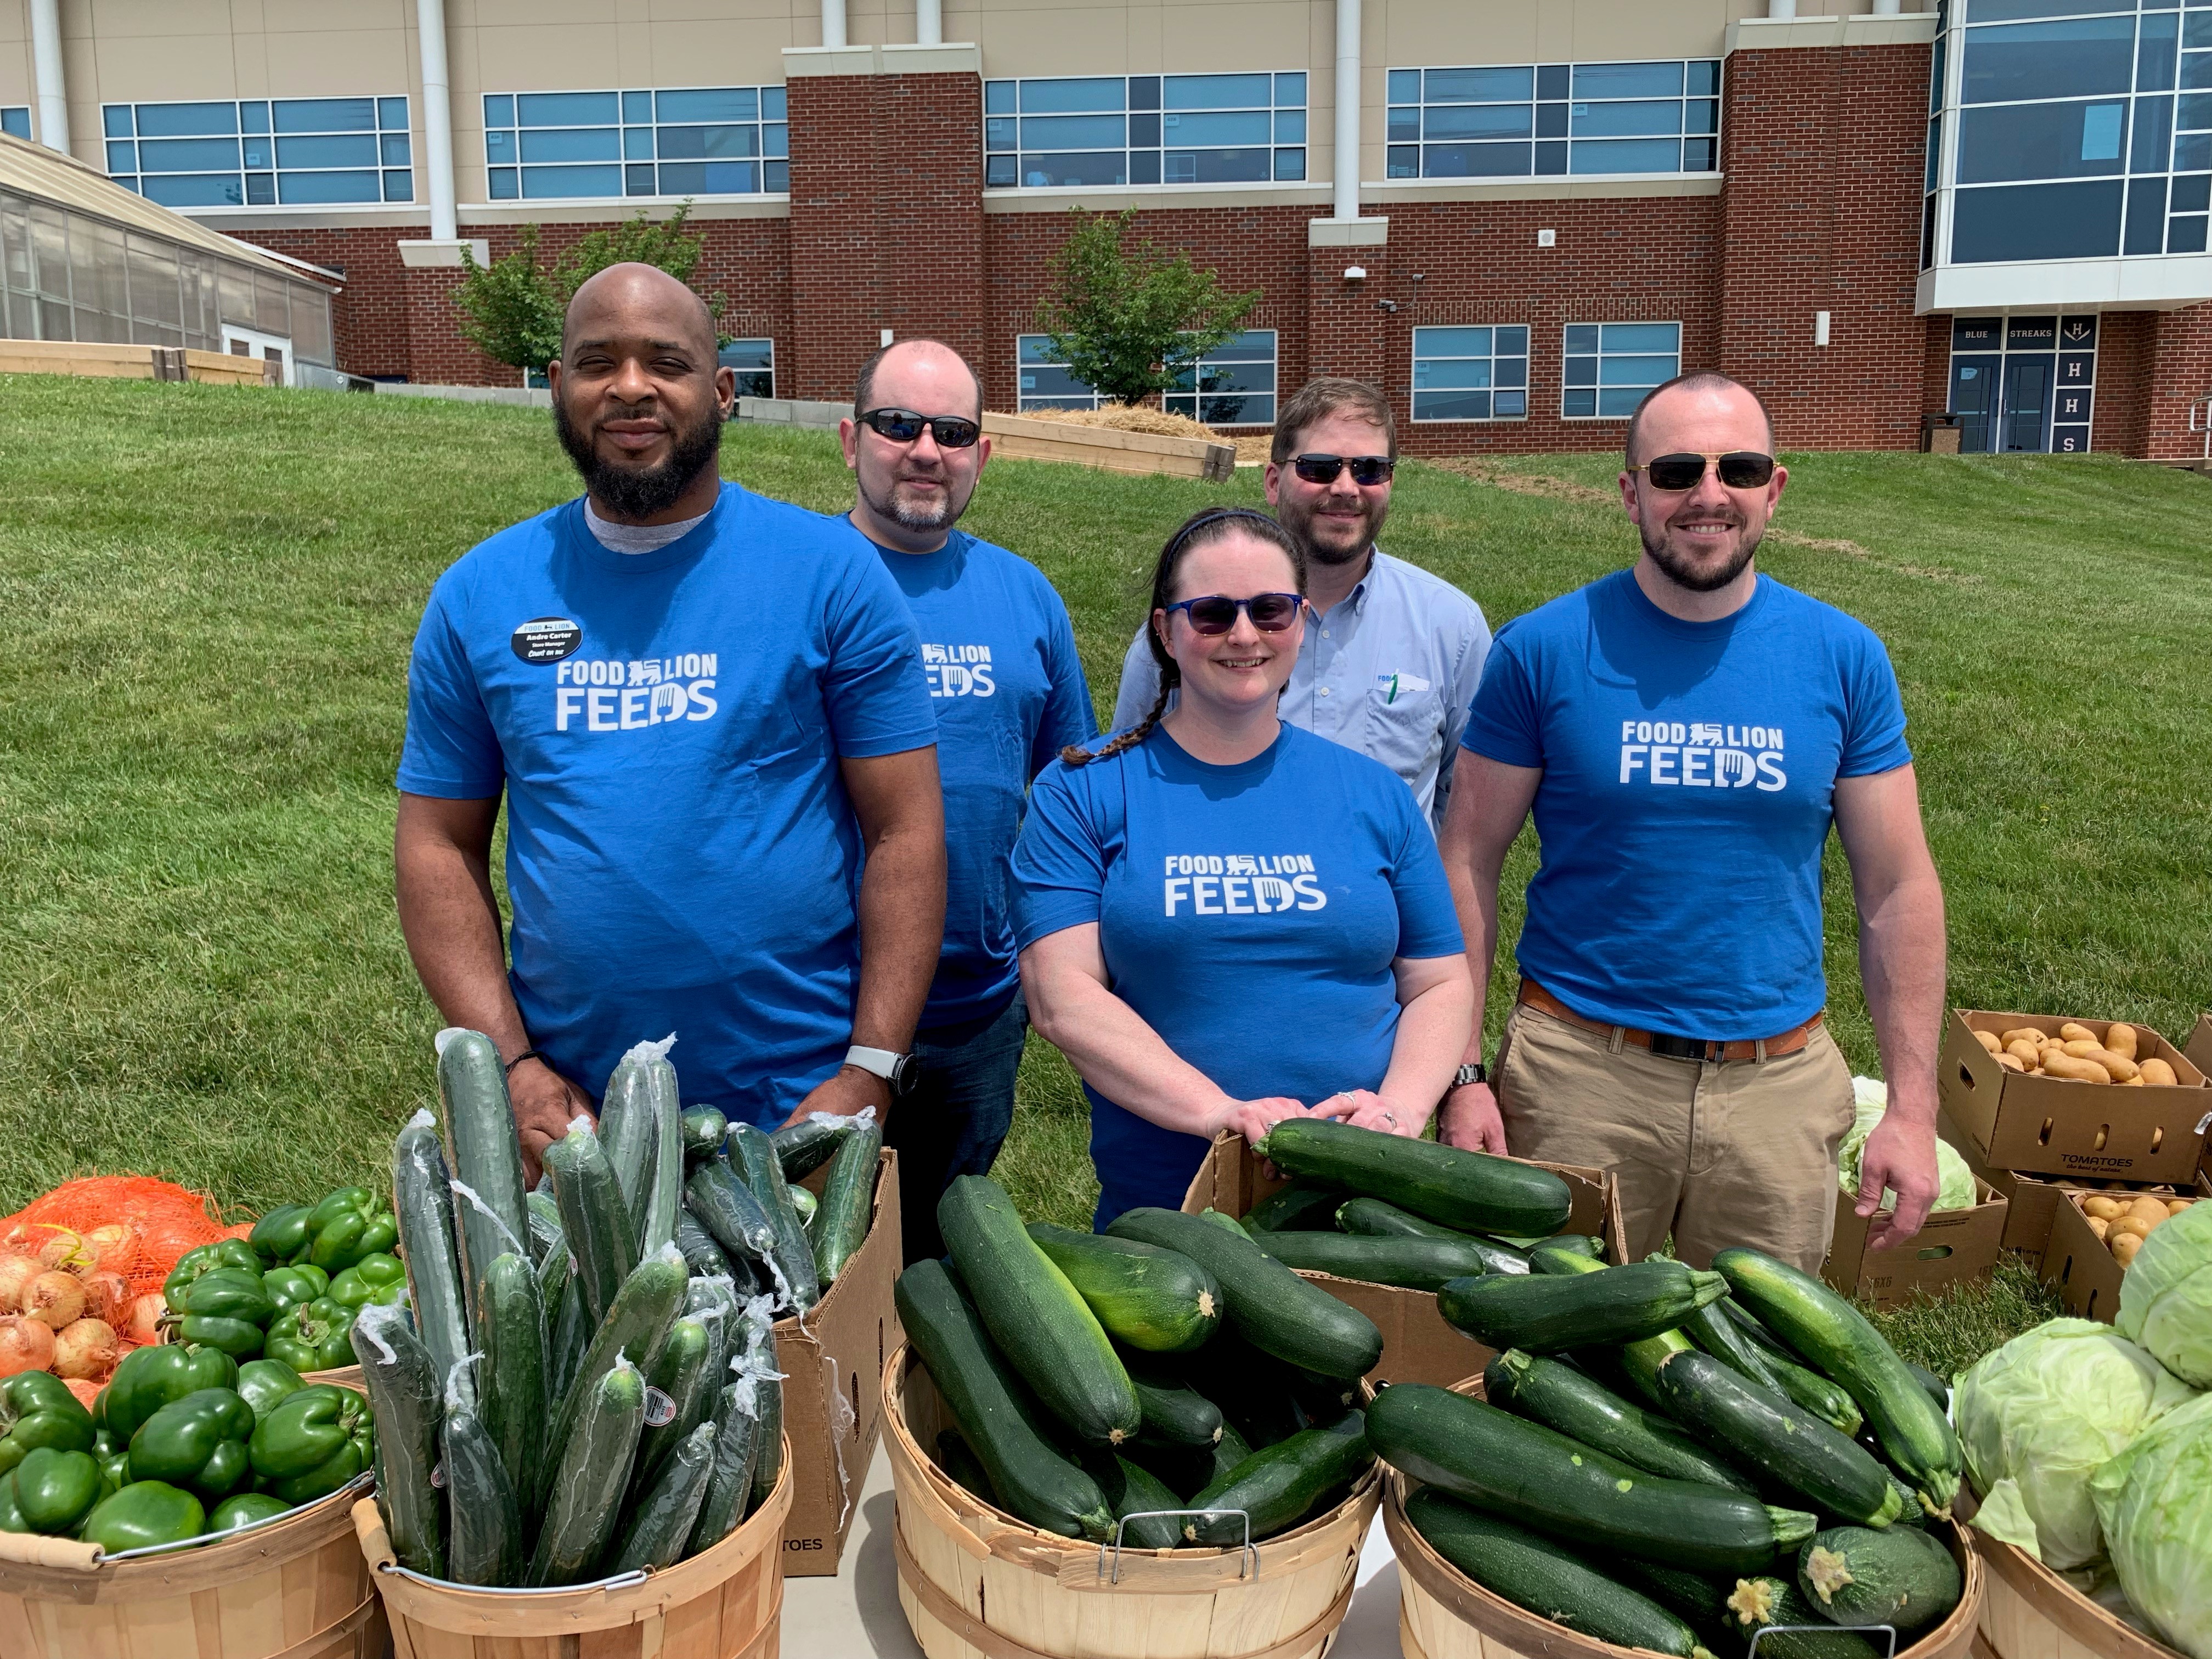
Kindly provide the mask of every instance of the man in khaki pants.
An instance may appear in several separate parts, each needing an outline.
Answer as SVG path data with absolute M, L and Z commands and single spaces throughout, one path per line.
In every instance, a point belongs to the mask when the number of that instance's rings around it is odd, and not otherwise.
M 1644 550 L 1635 565 L 1548 604 L 1499 632 L 1474 702 L 1440 845 L 1459 907 L 1478 995 L 1474 1035 L 1440 1121 L 1449 1143 L 1615 1170 L 1633 1260 L 1665 1244 L 1699 1267 L 1721 1247 L 1747 1243 L 1817 1273 L 1832 1231 L 1838 1144 L 1854 1121 L 1850 1072 L 1824 1025 L 1822 853 L 1832 822 L 1851 866 L 1864 993 L 1888 1083 L 1889 1112 L 1866 1145 L 1858 1214 L 1872 1214 L 1886 1186 L 1898 1193 L 1896 1212 L 1868 1241 L 1876 1249 L 1916 1234 L 1936 1193 L 1935 1067 L 1945 975 L 1942 893 L 1925 843 L 1897 682 L 1880 641 L 1859 622 L 1756 572 L 1753 555 L 1785 483 L 1765 410 L 1749 390 L 1716 374 L 1692 374 L 1655 390 L 1631 420 L 1620 488 Z M 1516 955 L 1523 979 L 1500 1047 L 1495 1090 L 1481 1066 L 1481 998 L 1491 980 L 1504 857 L 1532 810 L 1542 850 Z

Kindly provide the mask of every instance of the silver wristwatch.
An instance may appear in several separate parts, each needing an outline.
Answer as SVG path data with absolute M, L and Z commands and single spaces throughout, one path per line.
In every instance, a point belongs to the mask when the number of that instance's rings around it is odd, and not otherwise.
M 849 1047 L 843 1062 L 887 1081 L 895 1098 L 905 1094 L 912 1087 L 918 1073 L 918 1062 L 911 1054 L 901 1054 L 892 1051 L 855 1044 Z
M 1455 1089 L 1474 1084 L 1488 1084 L 1487 1066 L 1478 1062 L 1461 1065 L 1455 1071 L 1451 1087 Z

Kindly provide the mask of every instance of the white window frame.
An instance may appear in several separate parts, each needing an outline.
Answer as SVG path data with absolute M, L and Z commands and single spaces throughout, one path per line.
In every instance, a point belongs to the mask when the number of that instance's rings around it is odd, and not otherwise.
M 766 370 L 769 378 L 769 389 L 765 392 L 748 392 L 740 391 L 738 396 L 775 397 L 775 342 L 772 337 L 745 337 L 733 339 L 727 343 L 731 346 L 741 344 L 764 344 L 767 348 L 768 362 Z M 734 368 L 739 375 L 761 372 L 747 368 Z M 723 348 L 718 348 L 718 368 L 720 364 L 720 350 Z
M 994 76 L 984 83 L 984 166 L 987 182 L 994 159 L 1014 157 L 1015 183 L 984 185 L 989 191 L 1116 190 L 1248 190 L 1307 184 L 1310 180 L 1314 138 L 1310 123 L 1311 76 L 1308 70 L 1254 70 L 1182 71 L 1147 75 Z M 1167 82 L 1213 75 L 1265 76 L 1270 79 L 1270 103 L 1265 107 L 1170 109 L 1167 106 Z M 1048 119 L 1063 114 L 1074 117 L 1090 114 L 1121 120 L 1124 142 L 1119 146 L 1073 146 L 1024 149 L 1019 124 L 1024 120 Z M 1168 178 L 1169 156 L 1177 154 L 1243 149 L 1263 149 L 1269 155 L 1266 179 L 1212 182 Z M 1023 181 L 1021 157 L 1025 154 L 1119 155 L 1124 177 L 1121 183 L 1072 183 L 1032 185 Z M 1122 98 L 1118 110 L 1024 112 L 1021 106 L 1022 88 L 1028 84 L 1081 81 L 1120 81 Z M 1174 118 L 1221 113 L 1267 115 L 1270 137 L 1263 144 L 1175 143 L 1168 128 Z M 1142 79 L 1161 83 L 1158 106 L 1141 110 L 1133 106 L 1129 82 Z M 1158 143 L 1132 143 L 1130 123 L 1146 116 L 1161 122 Z M 1161 164 L 1158 179 L 1135 181 L 1132 156 L 1155 155 Z M 1015 147 L 994 147 L 991 136 L 995 123 L 1014 121 Z M 1013 88 L 1012 112 L 991 110 L 994 88 Z M 1278 174 L 1292 152 L 1297 155 L 1297 178 L 1284 179 Z M 1294 76 L 1299 82 L 1299 101 L 1285 102 L 1285 81 Z
M 274 358 L 281 366 L 281 383 L 288 387 L 296 384 L 292 340 L 289 337 L 269 334 L 226 321 L 220 325 L 221 349 L 227 354 L 264 362 Z M 236 349 L 241 343 L 248 349 L 243 351 Z
M 1022 351 L 1024 341 L 1044 342 L 1048 337 L 1033 332 L 1016 335 L 1016 362 L 1017 415 L 1033 409 L 1097 409 L 1105 401 L 1095 388 L 1088 388 L 1088 402 L 1074 401 L 1083 394 L 1030 393 L 1022 389 L 1022 375 L 1027 371 L 1038 368 L 1067 369 L 1065 363 L 1026 358 Z
M 1533 344 L 1534 325 L 1516 323 L 1418 325 L 1412 331 L 1412 369 L 1414 381 L 1408 392 L 1413 422 L 1421 425 L 1511 423 L 1527 421 L 1529 391 L 1528 372 Z M 1424 362 L 1486 362 L 1493 364 L 1492 384 L 1487 388 L 1492 398 L 1493 413 L 1486 416 L 1422 416 L 1419 412 L 1423 392 L 1476 392 L 1486 388 L 1422 387 L 1419 383 L 1420 367 Z M 1419 342 L 1423 333 L 1463 327 L 1485 329 L 1492 332 L 1493 350 L 1486 358 L 1421 351 Z M 1495 384 L 1495 363 L 1518 360 L 1522 364 L 1522 380 L 1519 387 L 1501 387 Z M 1494 411 L 1498 391 L 1520 391 L 1522 399 L 1522 412 L 1518 415 L 1500 415 Z M 1523 349 L 1518 353 L 1496 351 L 1496 331 L 1510 328 L 1522 331 Z
M 1594 59 L 1549 63 L 1395 65 L 1385 74 L 1384 182 L 1401 184 L 1448 182 L 1477 183 L 1520 179 L 1717 178 L 1726 78 L 1723 59 L 1695 57 L 1691 58 Z M 1682 106 L 1680 129 L 1675 133 L 1677 167 L 1656 172 L 1577 172 L 1573 166 L 1573 146 L 1644 139 L 1663 142 L 1669 135 L 1575 135 L 1575 114 L 1592 105 L 1669 102 Z M 1506 99 L 1486 104 L 1428 100 L 1426 78 L 1422 79 L 1418 100 L 1410 103 L 1389 94 L 1390 77 L 1470 70 L 1522 70 L 1531 73 L 1531 96 L 1526 100 Z M 1389 118 L 1394 110 L 1414 109 L 1418 128 L 1425 129 L 1425 112 L 1431 108 L 1524 107 L 1531 112 L 1528 138 L 1429 138 L 1424 130 L 1412 138 L 1389 137 Z M 1681 68 L 1684 91 L 1676 96 L 1576 96 L 1573 84 L 1576 70 L 1649 65 L 1676 64 Z M 1426 146 L 1453 143 L 1526 143 L 1531 147 L 1529 172 L 1431 175 L 1425 172 Z M 1710 141 L 1713 147 L 1712 165 L 1694 170 L 1682 169 L 1680 143 Z M 1568 93 L 1565 99 L 1540 96 L 1540 71 L 1560 67 L 1568 71 Z M 1687 90 L 1692 65 L 1712 64 L 1717 72 L 1717 88 L 1711 94 Z M 1546 106 L 1563 106 L 1568 112 L 1565 134 L 1540 135 L 1541 111 Z M 1536 167 L 1537 145 L 1562 144 L 1565 171 L 1552 173 Z M 1712 103 L 1714 126 L 1710 133 L 1688 131 L 1690 105 Z M 1391 173 L 1391 152 L 1410 147 L 1416 150 L 1416 171 L 1411 174 Z
M 763 113 L 752 121 L 707 122 L 660 119 L 658 94 L 696 92 L 753 92 L 757 110 L 763 94 L 787 94 L 787 83 L 762 82 L 722 86 L 532 88 L 484 93 L 479 106 L 484 113 L 485 155 L 484 187 L 489 204 L 506 207 L 538 204 L 629 203 L 642 204 L 694 199 L 741 202 L 787 198 L 788 112 L 772 119 Z M 659 168 L 667 163 L 693 164 L 701 158 L 661 158 L 658 153 L 660 128 L 700 126 L 753 127 L 760 135 L 759 153 L 753 156 L 724 158 L 734 162 L 751 161 L 762 186 L 751 191 L 661 191 Z M 531 132 L 574 131 L 615 131 L 619 155 L 612 161 L 527 162 L 521 155 L 524 135 Z M 536 95 L 611 96 L 616 100 L 614 121 L 528 127 L 520 121 L 520 99 Z M 625 186 L 619 193 L 533 196 L 526 193 L 522 174 L 529 167 L 612 167 Z M 655 193 L 630 193 L 628 170 L 634 164 L 654 167 Z M 653 156 L 629 157 L 628 133 L 641 130 L 653 135 Z M 495 131 L 513 137 L 515 155 L 510 159 L 494 159 L 489 149 Z M 641 94 L 651 100 L 649 118 L 637 122 L 627 114 L 627 99 Z M 502 125 L 492 121 L 489 103 L 494 99 L 507 100 L 514 112 L 514 121 Z M 515 194 L 502 197 L 494 188 L 494 173 L 514 173 Z M 779 163 L 787 169 L 786 185 L 780 189 L 768 189 L 768 167 Z M 768 155 L 769 127 L 784 128 L 783 154 Z
M 1671 327 L 1675 330 L 1674 368 L 1659 380 L 1640 388 L 1643 395 L 1682 373 L 1681 324 L 1678 319 L 1613 319 L 1597 322 L 1568 322 L 1561 327 L 1560 417 L 1563 421 L 1624 422 L 1632 418 L 1632 412 L 1609 415 L 1596 408 L 1605 391 L 1604 366 L 1607 356 L 1640 357 L 1662 355 L 1647 351 L 1605 351 L 1603 330 L 1608 326 Z M 1595 356 L 1597 364 L 1595 382 L 1592 386 L 1571 386 L 1566 381 L 1567 364 L 1571 357 Z M 1566 348 L 1567 331 L 1579 327 L 1595 327 L 1600 331 L 1598 348 L 1595 352 L 1569 351 Z M 1571 391 L 1590 390 L 1593 393 L 1594 413 L 1587 415 L 1571 415 L 1566 412 L 1566 394 Z
M 0 106 L 0 121 L 9 116 L 20 116 L 21 132 L 16 132 L 1 126 L 0 131 L 7 131 L 9 136 L 17 137 L 27 142 L 33 139 L 33 113 L 31 106 Z
M 415 108 L 410 93 L 337 94 L 327 97 L 283 97 L 242 99 L 180 99 L 112 101 L 101 104 L 101 161 L 108 177 L 143 197 L 149 179 L 234 176 L 242 198 L 240 202 L 188 204 L 170 210 L 190 215 L 240 211 L 255 213 L 366 212 L 414 206 L 420 199 L 411 123 Z M 234 139 L 240 147 L 237 168 L 145 169 L 143 144 L 167 142 L 170 137 Z M 149 138 L 140 131 L 140 112 L 151 108 L 200 104 L 231 105 L 234 131 L 230 134 L 156 135 Z M 373 166 L 280 166 L 278 146 L 286 140 L 332 137 L 368 137 L 377 154 Z M 358 100 L 371 104 L 370 128 L 286 132 L 276 129 L 276 106 Z M 376 181 L 377 195 L 370 200 L 325 202 L 283 201 L 283 179 L 325 173 L 362 173 Z M 268 106 L 268 131 L 247 132 L 244 107 L 250 104 Z M 268 166 L 246 165 L 245 145 L 263 138 L 270 145 Z M 130 145 L 133 165 L 126 173 L 112 169 L 115 146 Z M 110 132 L 115 111 L 129 111 L 131 136 L 123 138 Z M 253 178 L 266 175 L 272 199 L 264 203 L 252 200 Z M 404 143 L 407 159 L 399 163 L 386 161 L 384 149 L 389 138 Z M 386 193 L 394 174 L 404 174 L 409 193 L 404 199 Z M 386 103 L 399 104 L 399 125 L 386 126 Z

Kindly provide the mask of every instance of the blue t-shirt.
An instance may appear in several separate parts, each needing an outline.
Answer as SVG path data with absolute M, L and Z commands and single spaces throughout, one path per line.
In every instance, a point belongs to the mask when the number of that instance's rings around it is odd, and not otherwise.
M 400 790 L 451 799 L 507 797 L 513 988 L 529 1036 L 563 1074 L 596 1092 L 629 1046 L 674 1031 L 685 1097 L 755 1123 L 778 1121 L 837 1066 L 848 1043 L 859 969 L 856 896 L 863 848 L 837 763 L 933 745 L 938 737 L 906 605 L 876 558 L 837 521 L 726 484 L 707 520 L 658 552 L 627 556 L 604 548 L 586 529 L 580 499 L 500 532 L 459 560 L 436 582 L 414 646 Z
M 1751 601 L 1728 618 L 1700 624 L 1668 617 L 1623 570 L 1548 603 L 1498 633 L 1462 739 L 1464 747 L 1507 765 L 1543 769 L 1532 811 L 1542 851 L 1516 956 L 1522 972 L 1589 1018 L 1711 1041 L 1776 1036 L 1824 1006 L 1822 860 L 1836 780 L 1893 770 L 1911 762 L 1898 684 L 1881 641 L 1859 621 L 1761 574 Z
M 1174 1051 L 1237 1099 L 1287 1096 L 1310 1106 L 1340 1091 L 1378 1086 L 1387 1073 L 1399 1016 L 1393 962 L 1450 956 L 1464 947 L 1434 838 L 1405 782 L 1380 762 L 1286 724 L 1267 751 L 1240 765 L 1199 763 L 1159 728 L 1133 750 L 1077 769 L 1056 762 L 1038 778 L 1014 862 L 1018 941 L 1023 947 L 1069 927 L 1097 922 L 1112 988 Z M 1085 1088 L 1092 1109 L 1092 1153 L 1103 1186 L 1096 1225 L 1139 1205 L 1177 1208 L 1208 1147 L 1205 1138 L 1163 1128 Z
M 924 1031 L 995 1015 L 1010 1003 L 1018 982 L 1007 869 L 1032 778 L 1068 744 L 1085 743 L 1096 732 L 1096 720 L 1066 605 L 1041 570 L 1014 553 L 955 531 L 944 548 L 921 556 L 876 546 L 884 563 L 904 592 L 920 633 L 921 667 L 937 715 L 948 859 L 947 908 L 942 953 L 921 1024 Z

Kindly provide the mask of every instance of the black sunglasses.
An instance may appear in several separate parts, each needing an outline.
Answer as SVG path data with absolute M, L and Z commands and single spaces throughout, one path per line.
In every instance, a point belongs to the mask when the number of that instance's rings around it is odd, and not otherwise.
M 878 408 L 861 413 L 857 419 L 879 434 L 896 442 L 910 443 L 918 440 L 925 428 L 931 430 L 939 447 L 947 448 L 966 448 L 976 444 L 982 430 L 978 422 L 964 417 L 948 416 L 926 416 L 915 411 L 894 408 Z
M 1771 483 L 1777 464 L 1773 456 L 1757 452 L 1740 451 L 1723 453 L 1678 453 L 1658 457 L 1628 471 L 1644 471 L 1654 489 L 1670 493 L 1684 492 L 1695 488 L 1705 477 L 1709 464 L 1717 469 L 1721 483 L 1731 489 L 1760 489 Z
M 1291 465 L 1298 478 L 1315 484 L 1332 483 L 1345 467 L 1349 466 L 1354 483 L 1367 488 L 1389 481 L 1395 471 L 1395 460 L 1384 456 L 1342 457 L 1320 453 L 1305 453 L 1293 457 Z
M 1178 610 L 1186 611 L 1194 631 L 1203 635 L 1224 635 L 1234 628 L 1240 610 L 1249 615 L 1255 629 L 1267 633 L 1287 630 L 1296 618 L 1304 600 L 1296 593 L 1268 592 L 1242 599 L 1217 595 L 1195 598 L 1164 607 L 1169 615 Z

